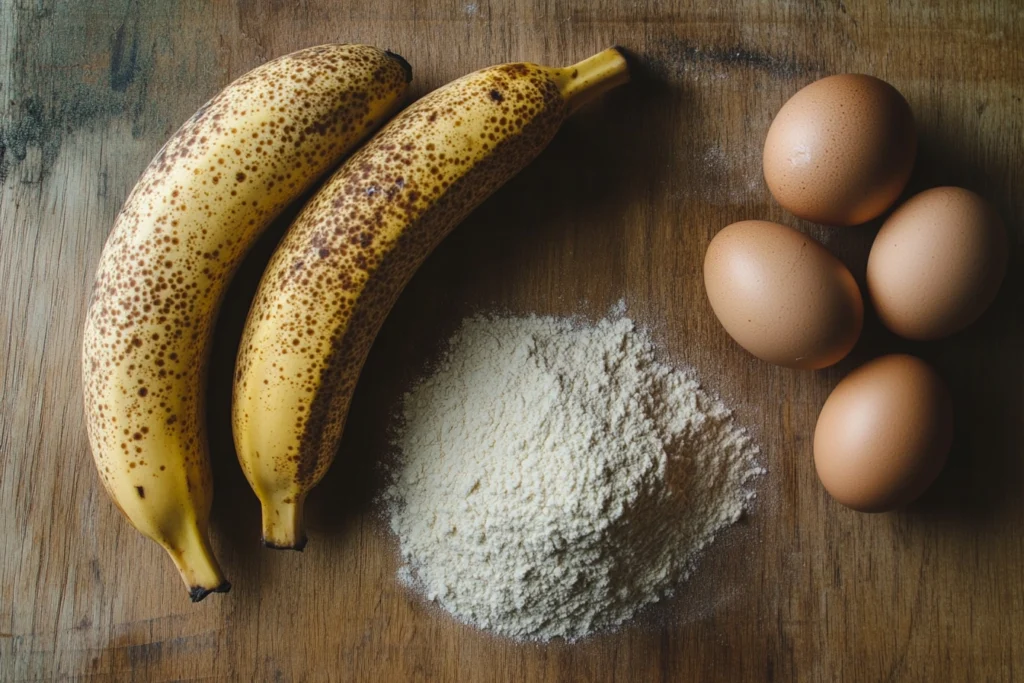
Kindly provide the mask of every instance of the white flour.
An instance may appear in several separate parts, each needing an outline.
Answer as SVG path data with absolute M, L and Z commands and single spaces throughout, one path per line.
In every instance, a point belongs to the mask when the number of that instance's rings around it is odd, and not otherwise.
M 593 325 L 553 317 L 468 318 L 450 342 L 448 353 L 436 372 L 405 396 L 402 424 L 395 438 L 401 456 L 388 497 L 391 528 L 398 537 L 403 561 L 401 577 L 464 622 L 517 639 L 577 638 L 619 625 L 646 606 L 667 596 L 691 571 L 698 554 L 722 528 L 737 520 L 753 494 L 744 486 L 762 471 L 755 462 L 757 450 L 722 403 L 704 393 L 690 375 L 656 361 L 649 336 L 621 314 Z

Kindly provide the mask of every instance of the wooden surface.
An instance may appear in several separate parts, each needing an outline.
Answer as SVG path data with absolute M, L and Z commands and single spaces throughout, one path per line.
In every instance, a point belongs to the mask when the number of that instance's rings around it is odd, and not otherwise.
M 236 3 L 9 0 L 0 3 L 0 324 L 0 681 L 218 681 L 670 681 L 1010 681 L 1024 676 L 1024 306 L 1021 247 L 1014 246 L 1010 274 L 994 307 L 969 331 L 941 343 L 913 345 L 893 340 L 870 318 L 861 345 L 839 367 L 816 373 L 779 369 L 750 359 L 724 336 L 704 298 L 700 275 L 703 252 L 714 231 L 735 220 L 760 217 L 799 226 L 825 241 L 860 276 L 875 227 L 830 231 L 795 220 L 773 204 L 760 176 L 760 148 L 773 113 L 797 88 L 829 72 L 861 71 L 887 78 L 907 96 L 921 124 L 921 149 L 912 187 L 954 182 L 979 190 L 996 204 L 1020 244 L 1024 211 L 1024 14 L 1015 1 L 710 3 L 644 0 L 354 2 L 241 0 Z M 169 133 L 232 78 L 276 55 L 326 41 L 369 42 L 393 49 L 413 63 L 417 94 L 481 66 L 515 59 L 565 64 L 617 43 L 638 54 L 644 76 L 573 119 L 543 157 L 483 206 L 435 253 L 401 299 L 378 340 L 360 385 L 340 458 L 310 503 L 311 541 L 302 555 L 260 549 L 258 506 L 234 459 L 227 420 L 231 364 L 245 309 L 273 238 L 263 241 L 233 288 L 218 330 L 209 394 L 215 479 L 214 544 L 235 589 L 192 606 L 165 552 L 130 528 L 103 492 L 92 466 L 82 420 L 78 352 L 86 300 L 104 238 L 133 183 Z M 634 318 L 650 328 L 668 360 L 694 366 L 708 387 L 719 390 L 761 442 L 768 471 L 754 512 L 711 549 L 675 601 L 621 631 L 576 644 L 516 645 L 457 624 L 397 585 L 395 548 L 373 506 L 388 420 L 396 398 L 466 313 L 494 309 L 600 315 L 621 298 Z M 817 410 L 844 372 L 886 348 L 913 350 L 935 363 L 954 389 L 957 421 L 953 460 L 926 499 L 900 514 L 861 516 L 833 504 L 816 481 L 809 447 Z

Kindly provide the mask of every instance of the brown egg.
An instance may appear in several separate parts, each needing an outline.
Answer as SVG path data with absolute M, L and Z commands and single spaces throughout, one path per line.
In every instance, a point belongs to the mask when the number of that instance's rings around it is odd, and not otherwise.
M 865 364 L 842 380 L 827 399 L 819 416 L 814 436 L 814 459 L 819 478 L 832 497 L 845 506 L 864 512 L 887 511 L 910 503 L 926 490 L 944 466 L 952 441 L 952 410 L 950 394 L 943 381 L 928 364 L 910 355 L 888 355 Z
M 937 339 L 957 332 L 976 320 L 994 299 L 1007 269 L 1008 255 L 1008 234 L 996 211 L 980 196 L 962 188 L 940 187 L 921 192 L 899 207 L 885 222 L 872 245 L 867 267 L 867 282 L 869 293 L 880 318 L 889 329 L 904 337 L 917 340 Z
M 912 112 L 904 97 L 891 85 L 872 76 L 857 74 L 842 74 L 821 79 L 803 88 L 783 105 L 770 127 L 763 152 L 763 170 L 768 187 L 779 204 L 798 217 L 830 225 L 856 225 L 879 216 L 896 200 L 908 181 L 916 152 L 916 129 Z
M 851 350 L 859 337 L 863 320 L 863 304 L 859 289 L 848 269 L 818 242 L 794 229 L 768 221 L 748 220 L 729 225 L 717 234 L 707 249 L 704 264 L 705 289 L 712 308 L 728 334 L 747 351 L 768 362 L 795 368 L 817 369 L 836 363 Z

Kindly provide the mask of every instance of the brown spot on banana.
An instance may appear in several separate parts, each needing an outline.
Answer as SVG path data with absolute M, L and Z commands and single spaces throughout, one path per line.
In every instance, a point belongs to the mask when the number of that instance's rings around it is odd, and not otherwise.
M 294 548 L 305 544 L 301 509 L 307 493 L 323 477 L 337 450 L 353 390 L 372 342 L 402 288 L 437 244 L 474 208 L 540 153 L 572 110 L 596 95 L 629 79 L 626 61 L 614 48 L 563 70 L 528 64 L 501 65 L 478 71 L 436 90 L 403 111 L 343 165 L 305 207 L 284 238 L 264 274 L 247 321 L 239 353 L 232 411 L 235 442 L 242 467 L 263 505 L 263 536 L 269 547 Z
M 322 45 L 281 57 L 240 77 L 202 107 L 166 143 L 143 174 L 119 214 L 101 256 L 84 332 L 82 367 L 87 426 L 94 459 L 105 487 L 134 526 L 168 550 L 195 600 L 228 586 L 211 552 L 206 531 L 212 495 L 203 410 L 204 373 L 210 334 L 223 291 L 245 252 L 274 217 L 398 107 L 411 80 L 407 62 L 371 46 Z

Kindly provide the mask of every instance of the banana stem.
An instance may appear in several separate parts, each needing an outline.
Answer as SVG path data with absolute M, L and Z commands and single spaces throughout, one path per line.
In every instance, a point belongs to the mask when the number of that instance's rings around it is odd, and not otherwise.
M 569 105 L 570 113 L 575 111 L 586 103 L 608 91 L 629 81 L 630 75 L 627 61 L 622 51 L 618 48 L 609 48 L 576 64 L 556 70 L 554 78 L 560 89 L 562 95 Z
M 266 547 L 276 549 L 289 549 L 301 551 L 305 547 L 307 540 L 303 527 L 303 512 L 304 498 L 294 496 L 279 500 L 270 500 L 263 503 L 262 508 L 263 532 L 263 542 Z
M 188 590 L 192 602 L 199 602 L 212 592 L 228 592 L 232 586 L 225 578 L 213 554 L 205 531 L 200 529 L 198 525 L 194 524 L 184 530 L 184 536 L 177 541 L 176 546 L 164 545 L 174 562 Z

